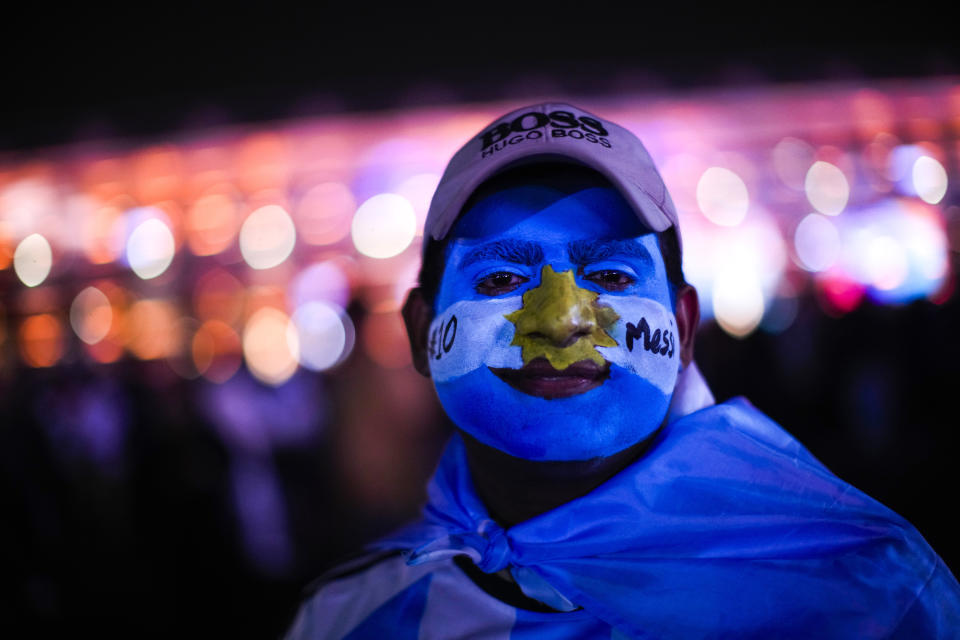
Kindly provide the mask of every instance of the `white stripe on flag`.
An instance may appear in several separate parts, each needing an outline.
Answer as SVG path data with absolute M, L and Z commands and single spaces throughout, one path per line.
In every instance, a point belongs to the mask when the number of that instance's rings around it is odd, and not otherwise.
M 435 640 L 453 638 L 469 638 L 473 640 L 509 640 L 516 616 L 514 608 L 485 593 L 478 587 L 451 561 L 446 561 L 442 569 L 437 569 L 432 578 L 428 594 L 426 607 L 420 626 L 419 640 Z

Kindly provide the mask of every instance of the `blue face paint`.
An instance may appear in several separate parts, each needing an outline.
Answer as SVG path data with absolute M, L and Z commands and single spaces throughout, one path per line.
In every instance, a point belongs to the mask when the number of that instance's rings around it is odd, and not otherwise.
M 651 435 L 665 417 L 679 366 L 679 347 L 666 270 L 655 234 L 649 233 L 617 191 L 609 186 L 589 187 L 569 195 L 545 185 L 525 185 L 502 190 L 480 200 L 461 217 L 451 235 L 429 340 L 431 372 L 441 403 L 456 425 L 479 440 L 511 455 L 532 460 L 582 460 L 611 455 Z

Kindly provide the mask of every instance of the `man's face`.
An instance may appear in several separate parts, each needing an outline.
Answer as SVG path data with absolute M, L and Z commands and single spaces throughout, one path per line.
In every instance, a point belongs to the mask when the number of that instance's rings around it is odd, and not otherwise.
M 599 182 L 569 195 L 545 183 L 511 187 L 483 198 L 462 215 L 451 234 L 429 337 L 430 370 L 441 402 L 456 425 L 482 442 L 514 456 L 532 460 L 583 460 L 612 455 L 651 434 L 664 420 L 678 372 L 680 349 L 666 269 L 655 234 L 645 229 L 618 191 Z

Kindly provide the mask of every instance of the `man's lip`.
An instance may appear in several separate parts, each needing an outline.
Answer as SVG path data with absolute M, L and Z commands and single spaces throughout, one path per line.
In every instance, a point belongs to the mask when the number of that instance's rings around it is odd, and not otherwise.
M 532 360 L 520 369 L 502 368 L 489 368 L 493 373 L 512 387 L 522 392 L 547 399 L 565 398 L 583 393 L 601 385 L 609 375 L 609 362 L 602 366 L 590 360 L 579 361 L 562 370 L 555 369 L 543 356 Z

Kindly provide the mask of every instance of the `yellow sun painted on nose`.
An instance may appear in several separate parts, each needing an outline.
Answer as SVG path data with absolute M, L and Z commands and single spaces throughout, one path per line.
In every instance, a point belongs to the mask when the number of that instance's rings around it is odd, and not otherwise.
M 537 357 L 545 357 L 554 368 L 562 370 L 579 361 L 591 360 L 602 366 L 606 361 L 595 347 L 600 346 L 609 347 L 618 345 L 607 331 L 619 317 L 613 309 L 596 304 L 598 294 L 578 286 L 572 270 L 556 273 L 550 265 L 544 265 L 541 274 L 541 284 L 523 294 L 521 309 L 504 316 L 516 326 L 512 346 L 522 347 L 522 360 L 525 365 Z

